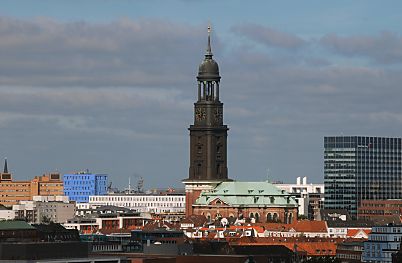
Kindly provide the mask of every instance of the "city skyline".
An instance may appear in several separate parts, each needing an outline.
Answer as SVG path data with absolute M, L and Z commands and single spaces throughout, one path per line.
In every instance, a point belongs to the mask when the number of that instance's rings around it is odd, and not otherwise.
M 106 173 L 114 184 L 122 187 L 127 185 L 129 177 L 142 176 L 145 180 L 145 187 L 172 186 L 182 187 L 181 180 L 187 178 L 189 163 L 189 141 L 187 127 L 192 123 L 193 105 L 196 99 L 197 69 L 205 54 L 208 19 L 212 25 L 213 54 L 220 66 L 222 100 L 225 104 L 225 123 L 230 127 L 228 141 L 228 174 L 231 179 L 261 181 L 266 179 L 269 168 L 269 179 L 293 182 L 297 176 L 308 176 L 312 182 L 323 182 L 323 166 L 324 136 L 341 135 L 356 135 L 402 137 L 402 108 L 399 101 L 402 91 L 399 86 L 402 79 L 402 29 L 396 1 L 387 5 L 371 1 L 340 2 L 327 4 L 316 1 L 303 3 L 255 1 L 256 5 L 244 5 L 239 1 L 168 1 L 118 1 L 84 1 L 80 6 L 66 1 L 26 1 L 22 2 L 4 1 L 0 15 L 0 91 L 1 155 L 8 158 L 10 171 L 16 179 L 24 179 L 54 171 L 65 173 L 88 169 L 95 173 Z

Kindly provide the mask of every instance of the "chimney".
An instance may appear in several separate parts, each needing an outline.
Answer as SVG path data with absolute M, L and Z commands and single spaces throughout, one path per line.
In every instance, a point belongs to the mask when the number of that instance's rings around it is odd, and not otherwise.
M 303 185 L 307 185 L 307 177 L 303 177 Z
M 300 185 L 300 181 L 302 181 L 300 179 L 302 178 L 298 177 L 297 178 L 297 185 Z

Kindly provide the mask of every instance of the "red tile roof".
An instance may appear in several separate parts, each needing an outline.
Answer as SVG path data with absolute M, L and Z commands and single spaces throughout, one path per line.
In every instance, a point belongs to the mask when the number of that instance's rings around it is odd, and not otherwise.
M 371 232 L 371 230 L 365 229 L 348 229 L 347 232 L 347 237 L 354 237 L 362 231 L 368 236 Z
M 265 228 L 265 230 L 278 231 L 282 231 L 287 232 L 292 229 L 293 229 L 297 232 L 306 232 L 323 233 L 327 233 L 327 225 L 325 221 L 317 221 L 301 220 L 303 221 L 298 221 L 291 223 L 293 224 L 273 223 L 266 223 L 254 224 Z
M 302 220 L 304 221 L 299 221 L 294 225 L 294 229 L 298 232 L 317 232 L 326 233 L 328 232 L 327 227 L 326 221 L 314 221 Z
M 263 238 L 259 238 L 243 237 L 231 244 L 236 246 L 260 246 L 281 245 L 285 246 L 291 250 L 304 251 L 310 256 L 335 256 L 336 252 L 337 244 L 343 241 L 343 239 L 317 238 L 281 238 L 275 237 Z

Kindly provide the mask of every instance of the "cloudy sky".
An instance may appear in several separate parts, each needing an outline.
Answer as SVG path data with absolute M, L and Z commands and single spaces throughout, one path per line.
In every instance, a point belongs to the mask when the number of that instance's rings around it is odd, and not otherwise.
M 0 157 L 8 157 L 9 167 L 17 179 L 26 179 L 52 170 L 64 173 L 88 169 L 97 173 L 108 173 L 115 186 L 126 186 L 129 176 L 134 181 L 140 176 L 144 177 L 146 188 L 174 186 L 182 186 L 180 181 L 188 176 L 189 146 L 188 128 L 193 119 L 193 105 L 196 95 L 196 73 L 206 48 L 206 29 L 209 20 L 213 28 L 212 42 L 214 56 L 221 68 L 221 100 L 225 103 L 224 120 L 229 127 L 228 150 L 229 177 L 238 180 L 266 180 L 268 171 L 268 179 L 294 183 L 296 176 L 307 176 L 311 182 L 323 182 L 323 136 L 330 135 L 402 136 L 402 22 L 400 1 L 250 1 L 244 1 L 146 0 L 142 1 L 112 0 L 63 1 L 55 0 L 26 1 L 2 0 L 0 10 Z

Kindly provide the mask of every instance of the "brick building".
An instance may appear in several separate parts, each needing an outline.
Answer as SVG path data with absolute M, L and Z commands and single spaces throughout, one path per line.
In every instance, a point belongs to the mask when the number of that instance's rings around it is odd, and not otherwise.
M 63 190 L 63 183 L 60 174 L 56 173 L 52 173 L 39 176 L 35 176 L 32 180 L 28 181 L 13 181 L 12 174 L 8 172 L 7 161 L 6 159 L 5 161 L 3 173 L 0 173 L 0 204 L 10 207 L 16 204 L 20 201 L 29 201 L 33 200 L 33 196 L 49 196 L 64 195 Z
M 391 199 L 387 200 L 362 200 L 360 205 L 358 208 L 358 219 L 371 220 L 382 219 L 388 217 L 393 217 L 397 216 L 399 217 L 402 213 L 402 199 Z
M 225 218 L 239 218 L 249 219 L 253 222 L 278 222 L 291 223 L 297 216 L 298 205 L 294 197 L 285 191 L 280 189 L 268 182 L 239 182 L 234 181 L 230 182 L 222 182 L 210 191 L 202 192 L 200 196 L 193 205 L 194 214 L 203 215 L 210 219 Z

